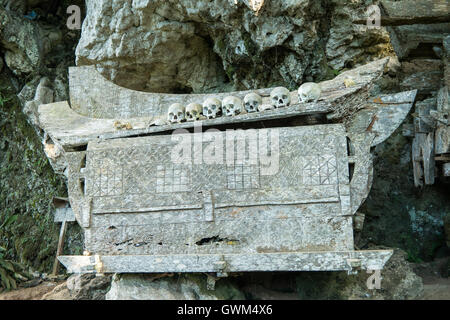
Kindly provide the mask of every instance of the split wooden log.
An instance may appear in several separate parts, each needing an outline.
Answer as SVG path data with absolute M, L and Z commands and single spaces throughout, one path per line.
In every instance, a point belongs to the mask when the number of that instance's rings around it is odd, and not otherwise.
M 53 204 L 56 209 L 55 213 L 54 222 L 62 222 L 61 226 L 56 256 L 54 262 L 52 274 L 54 276 L 58 275 L 59 266 L 59 262 L 58 257 L 62 255 L 63 253 L 65 235 L 67 228 L 67 222 L 75 222 L 75 217 L 73 212 L 70 206 L 68 198 L 55 197 L 53 200 Z
M 414 175 L 414 182 L 416 187 L 422 187 L 424 183 L 428 185 L 434 184 L 435 176 L 435 169 L 434 146 L 434 133 L 433 132 L 429 133 L 416 133 L 415 137 L 412 144 L 412 155 Z
M 450 16 L 448 0 L 404 0 L 398 1 L 382 0 L 381 4 L 387 16 L 382 17 L 382 25 L 396 25 L 419 24 L 429 24 L 446 22 L 450 22 Z
M 392 44 L 397 55 L 401 59 L 407 57 L 411 51 L 417 48 L 421 44 L 437 44 L 441 43 L 445 37 L 450 35 L 450 14 L 448 0 L 404 0 L 398 1 L 382 0 L 380 3 L 382 14 L 380 18 L 381 27 L 385 27 L 390 34 Z M 366 25 L 366 17 L 362 18 L 354 22 Z

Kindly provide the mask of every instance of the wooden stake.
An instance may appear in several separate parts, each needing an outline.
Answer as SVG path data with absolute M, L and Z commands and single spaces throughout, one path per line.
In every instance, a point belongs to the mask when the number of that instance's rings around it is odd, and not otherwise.
M 56 276 L 58 272 L 59 267 L 59 263 L 58 256 L 60 256 L 62 254 L 64 245 L 64 239 L 67 227 L 67 223 L 66 221 L 62 221 L 60 232 L 58 246 L 55 260 L 54 262 L 52 275 Z

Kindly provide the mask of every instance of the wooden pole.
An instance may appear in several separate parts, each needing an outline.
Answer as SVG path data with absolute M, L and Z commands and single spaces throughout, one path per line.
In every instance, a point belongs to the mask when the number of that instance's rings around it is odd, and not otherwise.
M 56 276 L 58 272 L 59 267 L 59 263 L 58 256 L 60 256 L 62 253 L 64 245 L 64 239 L 67 227 L 67 222 L 65 221 L 63 221 L 61 226 L 58 245 L 55 261 L 54 262 L 52 275 Z

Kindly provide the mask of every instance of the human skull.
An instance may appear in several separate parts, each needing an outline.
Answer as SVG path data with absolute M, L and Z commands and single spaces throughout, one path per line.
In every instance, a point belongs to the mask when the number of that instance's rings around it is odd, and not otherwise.
M 248 93 L 244 98 L 244 103 L 245 109 L 248 113 L 257 112 L 259 108 L 259 107 L 262 103 L 262 99 L 261 96 L 255 93 Z
M 274 109 L 274 106 L 269 104 L 261 104 L 260 106 L 259 104 L 258 111 L 263 112 L 261 111 L 272 110 Z
M 216 98 L 208 98 L 203 104 L 203 115 L 209 119 L 213 119 L 222 115 L 222 105 L 220 100 Z
M 198 121 L 202 113 L 202 105 L 197 103 L 190 103 L 186 108 L 186 117 L 187 121 Z
M 168 121 L 172 123 L 179 123 L 185 120 L 185 107 L 179 103 L 174 103 L 169 107 L 168 114 Z
M 222 102 L 223 110 L 225 115 L 228 116 L 235 116 L 239 114 L 244 110 L 242 100 L 236 97 L 232 96 L 227 96 L 229 97 L 224 98 Z
M 298 91 L 299 102 L 302 103 L 312 102 L 311 101 L 317 102 L 320 97 L 321 93 L 321 89 L 319 85 L 315 83 L 311 82 L 310 82 L 302 84 L 299 88 Z
M 290 94 L 289 90 L 283 87 L 278 87 L 274 89 L 273 89 L 270 95 L 273 107 L 275 108 L 279 108 L 288 106 L 290 104 L 291 100 Z

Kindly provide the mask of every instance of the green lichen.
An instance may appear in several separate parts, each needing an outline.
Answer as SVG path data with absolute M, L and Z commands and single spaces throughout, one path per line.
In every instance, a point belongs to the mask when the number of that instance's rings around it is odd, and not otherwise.
M 54 173 L 43 151 L 42 144 L 34 129 L 27 121 L 26 116 L 22 113 L 20 104 L 6 77 L 2 74 L 0 78 L 0 227 L 0 246 L 5 248 L 5 257 L 32 267 L 35 271 L 50 272 L 55 257 L 59 231 L 59 226 L 53 222 L 53 213 L 52 200 L 54 196 L 64 196 L 66 192 L 66 187 L 63 179 Z M 71 226 L 68 236 L 70 239 L 80 237 L 80 230 Z M 65 251 L 80 252 L 80 248 L 67 249 Z

